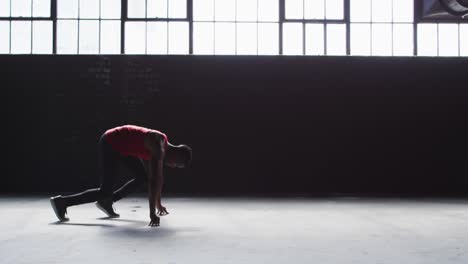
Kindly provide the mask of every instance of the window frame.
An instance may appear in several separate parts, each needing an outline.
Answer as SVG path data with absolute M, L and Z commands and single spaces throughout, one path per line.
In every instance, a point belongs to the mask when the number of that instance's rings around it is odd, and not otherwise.
M 162 18 L 128 18 L 128 0 L 121 0 L 121 55 L 126 55 L 125 50 L 125 24 L 128 22 L 183 22 L 187 22 L 189 27 L 189 50 L 187 55 L 193 55 L 193 16 L 192 18 L 193 12 L 193 0 L 186 0 L 186 18 L 168 18 L 170 17 Z M 171 54 L 160 54 L 163 55 L 173 55 Z M 145 0 L 145 4 L 147 5 L 147 0 Z M 142 55 L 148 55 L 147 53 Z M 52 1 L 58 1 L 54 0 Z
M 279 24 L 280 28 L 279 41 L 280 46 L 279 55 L 284 55 L 283 48 L 283 25 L 286 23 L 302 23 L 302 56 L 306 56 L 306 28 L 307 24 L 323 24 L 324 28 L 324 55 L 322 56 L 327 56 L 327 24 L 341 24 L 345 25 L 346 33 L 346 45 L 346 52 L 346 56 L 350 55 L 350 0 L 343 0 L 343 19 L 327 19 L 326 17 L 323 19 L 286 19 L 286 8 L 285 4 L 287 0 L 279 0 L 280 2 L 279 8 L 280 16 Z M 304 6 L 304 0 L 303 1 L 302 1 Z
M 418 53 L 418 25 L 423 24 L 437 24 L 437 40 L 439 37 L 439 24 L 457 24 L 460 29 L 460 24 L 468 24 L 468 19 L 458 18 L 428 18 L 423 16 L 423 9 L 424 7 L 423 0 L 414 0 L 414 20 L 413 25 L 414 31 L 413 35 L 414 43 L 414 51 L 413 56 L 421 56 Z M 437 56 L 439 56 L 439 44 L 437 41 Z M 460 47 L 457 49 L 460 57 Z M 460 46 L 460 34 L 458 39 L 459 39 L 459 46 Z M 461 33 L 459 29 L 459 34 Z
M 57 0 L 50 0 L 51 2 L 50 13 L 49 17 L 45 17 L 33 16 L 33 9 L 34 7 L 33 0 L 31 0 L 31 16 L 23 17 L 17 17 L 11 16 L 12 6 L 11 2 L 15 0 L 10 0 L 10 8 L 9 12 L 10 16 L 8 17 L 4 17 L 0 16 L 0 21 L 5 21 L 9 22 L 9 44 L 8 42 L 9 50 L 8 54 L 12 55 L 16 54 L 11 53 L 12 47 L 11 43 L 12 41 L 12 31 L 11 29 L 13 21 L 22 21 L 31 22 L 31 31 L 30 44 L 31 50 L 30 55 L 34 55 L 33 50 L 33 37 L 34 31 L 32 27 L 35 21 L 52 21 L 52 30 L 53 44 L 51 56 L 56 54 L 54 46 L 55 42 L 55 30 L 56 32 L 55 24 L 56 19 L 54 19 L 53 13 L 54 7 L 52 3 Z
M 295 22 L 302 23 L 302 48 L 303 46 L 302 56 L 306 53 L 306 24 L 320 23 L 324 25 L 324 43 L 325 55 L 327 55 L 327 24 L 344 24 L 346 29 L 346 54 L 342 56 L 351 56 L 351 25 L 358 22 L 351 22 L 350 15 L 350 10 L 351 0 L 343 0 L 343 19 L 286 19 L 286 0 L 278 0 L 278 56 L 284 55 L 283 26 L 286 23 Z M 140 21 L 145 22 L 157 21 L 168 22 L 188 22 L 188 55 L 194 55 L 193 49 L 194 35 L 193 26 L 195 22 L 193 18 L 193 0 L 186 0 L 186 18 L 128 18 L 128 0 L 120 0 L 121 4 L 121 12 L 120 19 L 114 19 L 120 21 L 120 51 L 119 55 L 127 55 L 125 52 L 125 26 L 127 22 L 136 22 Z M 10 17 L 0 17 L 0 21 L 8 21 L 10 29 L 9 33 L 10 37 L 9 42 L 9 54 L 13 55 L 11 52 L 12 48 L 11 45 L 12 39 L 11 22 L 16 21 L 29 21 L 32 23 L 35 21 L 52 21 L 52 53 L 49 55 L 58 55 L 57 50 L 57 0 L 50 0 L 50 17 L 35 17 L 31 15 L 30 17 L 11 17 L 11 0 L 10 1 Z M 413 52 L 412 56 L 418 56 L 418 25 L 428 23 L 440 24 L 445 23 L 459 24 L 468 24 L 468 19 L 457 18 L 453 19 L 427 18 L 423 18 L 423 4 L 422 0 L 413 0 L 414 4 L 414 12 L 413 31 Z M 33 39 L 31 36 L 31 55 L 36 55 L 33 52 Z M 97 55 L 106 55 L 104 52 Z M 399 22 L 388 22 L 391 23 L 401 23 Z M 31 30 L 31 35 L 33 34 L 33 30 Z M 33 8 L 32 2 L 30 7 Z
M 424 11 L 423 13 L 424 7 L 424 5 L 423 0 L 414 0 L 414 22 L 415 24 L 424 23 L 458 23 L 456 24 L 464 23 L 468 23 L 468 19 L 458 18 L 432 18 L 424 17 Z

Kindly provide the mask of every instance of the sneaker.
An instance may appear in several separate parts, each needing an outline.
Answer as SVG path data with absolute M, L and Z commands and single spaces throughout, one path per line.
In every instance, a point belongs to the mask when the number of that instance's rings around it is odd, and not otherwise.
M 58 196 L 52 197 L 50 198 L 50 202 L 55 213 L 58 219 L 62 222 L 69 221 L 69 218 L 66 217 L 67 212 L 67 208 L 62 197 L 60 195 Z
M 105 199 L 107 200 L 103 200 L 96 202 L 96 207 L 105 213 L 108 217 L 113 218 L 117 218 L 121 216 L 115 212 L 113 206 L 113 202 L 109 199 Z

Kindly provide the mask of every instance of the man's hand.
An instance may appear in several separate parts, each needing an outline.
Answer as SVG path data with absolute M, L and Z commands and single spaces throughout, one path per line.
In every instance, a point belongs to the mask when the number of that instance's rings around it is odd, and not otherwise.
M 158 205 L 157 206 L 157 210 L 158 208 L 157 214 L 160 216 L 164 216 L 166 215 L 170 213 L 168 213 L 166 208 L 160 204 Z
M 150 213 L 150 218 L 151 220 L 148 226 L 155 227 L 155 226 L 159 226 L 160 224 L 160 218 L 153 212 L 154 213 Z

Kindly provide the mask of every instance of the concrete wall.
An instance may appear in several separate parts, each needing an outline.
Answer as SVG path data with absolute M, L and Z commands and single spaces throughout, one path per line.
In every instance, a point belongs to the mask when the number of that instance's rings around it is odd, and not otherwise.
M 128 123 L 151 127 L 166 132 L 173 143 L 186 143 L 193 147 L 194 161 L 190 170 L 166 170 L 166 193 L 203 194 L 301 193 L 308 194 L 351 193 L 408 194 L 468 194 L 467 143 L 468 89 L 467 80 L 468 58 L 371 58 L 349 57 L 227 57 L 175 56 L 0 56 L 3 94 L 2 114 L 5 121 L 2 131 L 5 160 L 0 191 L 5 192 L 54 192 L 77 191 L 96 186 L 99 182 L 97 171 L 97 139 L 107 128 Z

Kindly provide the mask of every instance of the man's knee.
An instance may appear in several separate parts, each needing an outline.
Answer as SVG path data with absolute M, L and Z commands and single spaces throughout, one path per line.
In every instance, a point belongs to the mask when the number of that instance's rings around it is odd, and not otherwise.
M 98 188 L 98 192 L 100 197 L 103 198 L 109 197 L 112 196 L 113 193 L 111 188 L 104 188 L 100 187 L 102 188 Z

